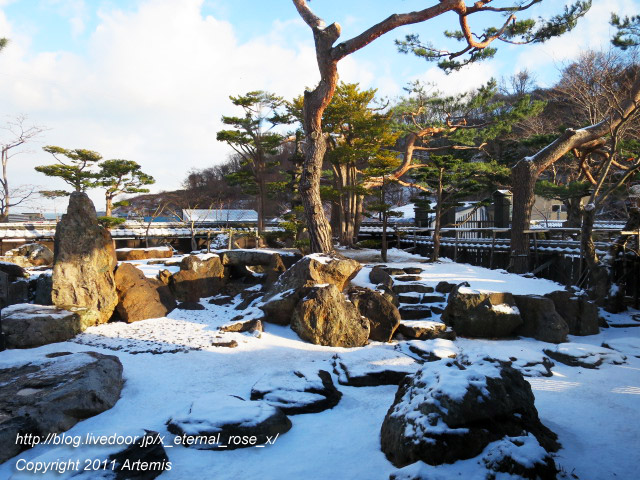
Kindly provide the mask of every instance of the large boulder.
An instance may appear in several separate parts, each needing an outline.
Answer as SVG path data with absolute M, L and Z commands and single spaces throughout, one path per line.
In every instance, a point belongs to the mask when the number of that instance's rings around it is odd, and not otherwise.
M 32 363 L 0 369 L 0 464 L 29 447 L 25 442 L 17 442 L 18 435 L 31 435 L 45 438 L 48 434 L 64 432 L 80 421 L 98 414 L 111 408 L 118 401 L 123 384 L 122 366 L 118 358 L 93 352 L 75 353 L 61 352 L 35 356 Z
M 74 307 L 70 307 L 72 311 L 56 308 L 58 307 L 30 304 L 16 304 L 2 310 L 2 328 L 8 348 L 31 348 L 53 343 L 69 340 L 97 321 L 95 311 Z
M 419 461 L 434 465 L 475 457 L 489 444 L 506 436 L 520 436 L 527 433 L 533 434 L 541 446 L 548 451 L 556 451 L 559 447 L 557 436 L 540 422 L 529 383 L 525 381 L 521 373 L 506 364 L 485 360 L 467 366 L 451 359 L 426 364 L 414 375 L 405 379 L 397 391 L 394 402 L 387 413 L 381 429 L 381 447 L 386 456 L 394 465 L 401 467 Z
M 215 393 L 204 396 L 194 401 L 189 410 L 188 414 L 174 417 L 168 421 L 168 431 L 181 437 L 181 442 L 186 446 L 192 445 L 196 448 L 214 450 L 253 447 L 257 445 L 269 445 L 275 442 L 279 435 L 286 433 L 292 426 L 291 422 L 281 410 L 264 401 L 246 401 L 236 396 Z
M 5 257 L 22 257 L 29 266 L 45 266 L 53 264 L 54 256 L 53 252 L 49 248 L 44 245 L 36 243 L 22 245 L 5 253 Z
M 481 292 L 462 286 L 458 286 L 449 295 L 447 306 L 441 318 L 447 325 L 451 326 L 458 335 L 481 338 L 501 338 L 511 336 L 524 323 L 511 293 L 489 293 Z
M 116 308 L 117 312 L 121 319 L 129 323 L 140 320 L 163 317 L 176 306 L 175 300 L 168 287 L 158 280 L 147 279 L 142 271 L 128 263 L 122 263 L 115 272 L 115 279 L 119 302 Z
M 147 259 L 170 258 L 173 256 L 173 250 L 169 247 L 151 247 L 149 248 L 121 248 L 116 250 L 117 260 L 120 261 L 143 260 Z
M 152 480 L 159 476 L 166 470 L 171 470 L 171 462 L 170 462 L 163 444 L 163 437 L 157 432 L 150 430 L 145 430 L 144 435 L 139 435 L 140 439 L 128 445 L 125 449 L 109 456 L 107 462 L 115 473 L 115 480 Z
M 570 292 L 566 291 L 556 291 L 544 295 L 553 301 L 557 313 L 564 319 L 568 326 L 570 335 L 579 335 L 581 336 L 599 334 L 599 313 L 597 305 L 584 297 L 576 296 Z
M 320 284 L 332 284 L 341 292 L 362 267 L 357 261 L 345 258 L 338 255 L 332 255 L 312 254 L 304 257 L 282 274 L 278 280 L 267 291 L 264 296 L 263 303 L 260 307 L 265 313 L 265 321 L 278 324 L 287 325 L 291 322 L 293 311 L 300 299 L 306 295 L 310 287 Z
M 117 263 L 113 242 L 109 231 L 98 224 L 94 205 L 86 194 L 81 192 L 75 192 L 71 194 L 67 212 L 57 225 L 55 234 L 52 300 L 55 305 L 62 308 L 73 306 L 85 307 L 97 311 L 99 323 L 108 322 L 118 302 L 113 273 Z
M 291 328 L 304 340 L 314 344 L 338 347 L 358 347 L 366 344 L 370 333 L 369 321 L 360 315 L 357 309 L 352 303 L 347 301 L 336 285 L 329 284 L 310 288 L 306 296 L 302 298 L 294 310 L 291 322 Z
M 214 254 L 204 254 L 202 255 L 191 255 L 184 258 L 180 264 L 180 271 L 173 274 L 170 279 L 169 284 L 177 299 L 184 302 L 197 302 L 201 298 L 210 297 L 216 294 L 225 283 L 226 279 L 225 274 L 225 269 L 221 261 L 220 257 Z
M 362 387 L 385 385 L 398 385 L 408 375 L 415 373 L 421 367 L 414 359 L 400 351 L 390 348 L 364 348 L 333 356 L 333 369 L 338 378 L 338 382 L 343 385 Z
M 401 321 L 400 314 L 397 307 L 388 299 L 380 293 L 366 288 L 354 287 L 347 291 L 348 298 L 358 310 L 360 314 L 368 319 L 370 324 L 370 331 L 369 338 L 375 341 L 386 342 L 390 342 Z
M 520 336 L 532 337 L 541 341 L 552 343 L 562 343 L 566 341 L 569 328 L 566 322 L 555 310 L 554 303 L 551 299 L 542 296 L 534 295 L 513 295 L 524 324 L 516 331 Z
M 28 278 L 29 276 L 24 267 L 13 263 L 4 261 L 0 261 L 0 272 L 6 273 L 10 282 L 20 279 Z

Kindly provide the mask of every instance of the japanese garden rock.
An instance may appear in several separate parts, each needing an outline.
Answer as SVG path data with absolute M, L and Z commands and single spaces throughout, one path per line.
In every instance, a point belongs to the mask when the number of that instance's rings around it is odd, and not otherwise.
M 120 261 L 143 260 L 150 259 L 171 258 L 173 255 L 173 250 L 168 247 L 152 247 L 148 248 L 125 248 L 117 249 L 116 252 L 117 260 Z
M 555 310 L 554 303 L 551 299 L 542 296 L 532 295 L 514 295 L 514 298 L 524 324 L 516 331 L 520 336 L 532 337 L 538 340 L 551 343 L 561 343 L 566 341 L 569 328 L 564 320 Z
M 347 293 L 350 300 L 360 313 L 360 314 L 368 319 L 370 324 L 370 330 L 369 339 L 382 342 L 390 342 L 401 320 L 397 307 L 381 294 L 375 291 L 366 288 L 356 287 L 352 287 Z
M 414 282 L 422 280 L 422 277 L 418 275 L 414 275 L 402 274 L 403 275 L 398 275 L 394 277 L 394 281 L 407 282 Z
M 226 332 L 263 332 L 263 327 L 262 323 L 260 319 L 254 319 L 252 320 L 248 320 L 244 322 L 238 322 L 220 327 L 219 331 Z
M 332 284 L 323 286 L 311 287 L 305 297 L 301 299 L 295 308 L 291 322 L 291 328 L 304 340 L 314 344 L 337 347 L 358 347 L 366 344 L 370 333 L 369 320 L 361 316 L 356 307 L 346 300 L 338 288 Z
M 119 398 L 123 385 L 122 366 L 118 358 L 93 352 L 75 353 L 62 352 L 45 355 L 35 354 L 31 363 L 5 368 L 0 367 L 0 464 L 19 453 L 27 447 L 16 443 L 17 434 L 31 434 L 39 436 L 66 431 L 80 421 L 98 414 L 113 407 Z
M 205 254 L 203 255 L 191 255 L 184 258 L 180 264 L 180 271 L 175 273 L 170 277 L 169 284 L 177 299 L 184 302 L 196 302 L 201 298 L 210 297 L 218 293 L 218 292 L 226 282 L 225 271 L 219 256 L 212 254 Z
M 175 307 L 179 310 L 199 311 L 207 309 L 203 306 L 203 305 L 196 301 L 184 301 L 186 302 L 181 302 Z
M 441 281 L 436 285 L 435 290 L 436 292 L 441 293 L 447 294 L 451 292 L 456 286 L 456 284 L 453 284 L 445 281 Z
M 458 335 L 481 338 L 502 338 L 512 336 L 523 323 L 520 313 L 513 297 L 510 293 L 482 293 L 459 285 L 450 293 L 446 308 L 441 317 L 446 324 L 451 326 Z
M 311 413 L 317 413 L 332 408 L 339 403 L 342 395 L 336 388 L 329 372 L 321 370 L 317 372 L 294 371 L 266 375 L 253 386 L 251 392 L 251 400 L 263 400 L 275 407 L 279 408 L 288 415 Z
M 16 304 L 2 310 L 2 329 L 4 333 L 8 348 L 32 348 L 47 344 L 65 341 L 74 337 L 86 328 L 83 324 L 83 317 L 79 308 L 74 311 L 63 310 L 56 307 L 30 304 Z
M 593 335 L 599 333 L 599 314 L 597 305 L 586 298 L 577 296 L 567 291 L 556 291 L 544 295 L 553 301 L 557 313 L 566 321 L 571 335 Z
M 460 353 L 460 349 L 456 346 L 454 342 L 448 339 L 438 338 L 427 340 L 410 340 L 398 343 L 395 347 L 397 350 L 421 362 L 431 362 L 449 358 L 456 358 Z
M 168 288 L 158 280 L 151 280 L 146 278 L 143 272 L 130 263 L 122 263 L 115 272 L 115 280 L 119 301 L 116 309 L 121 319 L 129 323 L 146 319 L 163 317 L 176 306 L 175 300 Z M 165 290 L 163 297 L 160 293 L 161 289 Z
M 505 479 L 555 480 L 559 478 L 566 478 L 566 474 L 558 477 L 559 471 L 552 456 L 541 446 L 533 435 L 529 434 L 515 437 L 507 436 L 488 445 L 479 456 L 473 459 L 457 462 L 452 465 L 431 465 L 421 462 L 417 462 L 393 472 L 389 477 L 390 480 L 440 480 L 456 478 L 461 479 L 481 479 L 486 480 Z
M 24 267 L 13 263 L 9 263 L 0 261 L 0 272 L 4 272 L 8 275 L 8 279 L 11 283 L 17 279 L 28 278 L 29 276 Z
M 402 335 L 403 338 L 407 339 L 428 340 L 437 338 L 441 338 L 455 341 L 456 335 L 452 329 L 442 322 L 438 321 L 420 320 L 411 321 L 403 320 L 398 327 L 397 334 Z
M 226 250 L 218 252 L 220 256 L 223 265 L 238 266 L 269 265 L 274 256 L 280 257 L 279 253 L 257 249 L 239 249 L 237 250 Z
M 402 269 L 406 274 L 416 275 L 422 273 L 423 271 L 423 269 L 418 267 L 406 267 Z
M 53 280 L 51 275 L 39 275 L 36 281 L 36 285 L 34 299 L 34 303 L 40 305 L 52 305 L 52 294 Z
M 193 444 L 194 448 L 214 450 L 226 450 L 264 445 L 285 433 L 291 428 L 291 422 L 285 414 L 278 408 L 274 407 L 265 401 L 247 401 L 235 396 L 213 393 L 202 397 L 193 402 L 187 414 L 170 419 L 168 423 L 168 431 L 184 438 L 214 438 L 217 443 Z M 243 436 L 247 442 L 239 441 Z M 188 442 L 182 442 L 188 447 Z
M 591 369 L 595 369 L 604 363 L 617 365 L 626 363 L 626 356 L 612 349 L 587 344 L 573 343 L 562 343 L 551 349 L 545 349 L 543 352 L 553 359 L 564 364 L 575 367 L 582 367 Z
M 393 280 L 389 274 L 385 271 L 385 267 L 379 266 L 374 266 L 371 270 L 369 274 L 369 278 L 370 282 L 377 285 L 382 284 L 390 288 L 391 288 L 393 284 Z
M 261 307 L 265 314 L 265 321 L 282 325 L 288 325 L 291 321 L 294 308 L 301 298 L 305 296 L 310 288 L 316 285 L 332 284 L 341 292 L 361 268 L 361 265 L 356 261 L 336 255 L 325 255 L 315 254 L 304 257 L 296 263 L 279 277 L 278 281 L 273 284 L 266 292 Z
M 524 379 L 521 373 L 507 365 L 486 360 L 469 365 L 464 365 L 455 360 L 448 359 L 426 364 L 414 375 L 406 378 L 398 389 L 393 404 L 387 413 L 381 428 L 381 449 L 395 466 L 402 467 L 418 461 L 433 465 L 448 463 L 477 456 L 487 445 L 506 436 L 520 436 L 530 432 L 547 452 L 558 450 L 557 436 L 540 422 L 530 385 Z
M 23 257 L 27 265 L 34 266 L 47 266 L 53 264 L 54 256 L 53 252 L 49 248 L 44 245 L 36 243 L 29 244 L 26 244 L 14 249 L 10 250 L 5 253 L 5 257 Z
M 118 302 L 113 272 L 117 263 L 113 242 L 109 231 L 98 224 L 95 209 L 87 194 L 80 192 L 73 192 L 70 197 L 69 205 L 66 213 L 56 227 L 55 240 L 52 297 L 53 304 L 64 309 L 71 305 L 92 309 L 98 312 L 98 323 L 104 323 L 109 320 Z
M 338 377 L 338 384 L 351 386 L 362 387 L 385 385 L 397 385 L 408 375 L 415 373 L 420 365 L 412 358 L 392 348 L 379 349 L 365 348 L 343 354 L 336 354 L 333 358 L 334 372 Z

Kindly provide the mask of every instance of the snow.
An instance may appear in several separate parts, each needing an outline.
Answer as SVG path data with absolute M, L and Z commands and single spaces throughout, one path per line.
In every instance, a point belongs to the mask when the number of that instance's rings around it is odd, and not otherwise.
M 158 247 L 136 248 L 120 248 L 116 249 L 116 252 L 143 251 L 147 252 L 152 251 L 173 251 L 172 247 L 166 246 L 156 246 Z
M 0 369 L 27 362 L 56 361 L 56 365 L 68 367 L 68 358 L 44 359 L 45 354 L 62 351 L 75 352 L 95 351 L 120 358 L 126 382 L 120 399 L 112 409 L 78 423 L 66 433 L 70 435 L 138 435 L 145 427 L 168 437 L 166 422 L 173 417 L 187 418 L 190 408 L 212 393 L 222 397 L 233 395 L 248 399 L 255 384 L 280 384 L 282 372 L 332 370 L 332 359 L 337 353 L 356 370 L 369 371 L 369 365 L 404 356 L 426 375 L 434 375 L 449 359 L 419 365 L 420 359 L 408 350 L 409 344 L 445 358 L 455 354 L 476 365 L 484 356 L 509 361 L 524 373 L 533 390 L 541 421 L 558 435 L 563 448 L 554 456 L 560 468 L 583 479 L 636 479 L 640 455 L 637 414 L 640 397 L 640 322 L 633 319 L 638 311 L 603 316 L 621 328 L 602 329 L 598 335 L 570 338 L 570 347 L 592 352 L 607 346 L 609 354 L 627 356 L 625 364 L 604 363 L 596 370 L 572 367 L 553 360 L 550 377 L 541 377 L 545 350 L 556 346 L 531 339 L 491 340 L 460 339 L 399 342 L 395 344 L 372 343 L 366 347 L 353 349 L 323 347 L 302 342 L 290 328 L 267 323 L 260 339 L 244 333 L 221 333 L 217 329 L 241 313 L 246 320 L 263 315 L 254 306 L 241 312 L 233 309 L 240 300 L 237 296 L 231 305 L 216 306 L 203 299 L 204 311 L 173 311 L 166 317 L 127 324 L 119 322 L 92 327 L 72 340 L 31 349 L 0 351 Z M 380 427 L 397 391 L 397 386 L 353 387 L 339 384 L 337 375 L 333 374 L 334 382 L 344 396 L 334 408 L 320 413 L 291 416 L 293 428 L 267 449 L 249 448 L 215 453 L 177 446 L 166 449 L 173 468 L 158 478 L 170 480 L 257 478 L 267 480 L 289 478 L 357 480 L 362 478 L 383 479 L 397 471 L 380 450 Z M 451 262 L 423 263 L 423 259 L 394 248 L 386 265 L 396 268 L 420 266 L 422 282 L 432 287 L 442 280 L 452 283 L 469 282 L 472 289 L 540 295 L 563 288 L 555 283 Z M 51 461 L 60 458 L 103 458 L 114 452 L 114 448 L 96 447 L 65 448 L 42 444 L 0 465 L 0 479 L 70 479 L 77 471 L 58 476 L 20 474 L 14 469 L 17 459 Z M 517 455 L 504 440 L 488 446 L 479 457 L 437 467 L 416 463 L 400 472 L 421 472 L 433 479 L 486 478 L 486 467 L 482 460 L 494 449 Z M 462 370 L 460 381 L 434 387 L 458 396 L 468 380 Z M 525 440 L 517 450 L 526 459 L 536 458 L 536 445 Z M 371 287 L 368 277 L 372 265 L 366 265 L 353 282 Z M 214 344 L 236 340 L 237 348 L 222 348 Z M 210 421 L 214 415 L 204 404 L 202 420 Z M 355 255 L 373 255 L 372 251 L 358 251 Z M 152 264 L 147 268 L 159 270 L 167 267 Z M 388 350 L 401 349 L 394 358 Z M 146 262 L 131 262 L 144 269 Z M 289 375 L 292 389 L 296 380 Z
M 508 314 L 519 315 L 520 313 L 519 309 L 515 306 L 514 306 L 502 303 L 504 304 L 491 305 L 491 310 L 495 311 L 497 313 L 504 314 Z
M 41 317 L 45 317 L 55 319 L 60 319 L 65 318 L 72 314 L 72 312 L 52 306 L 48 306 L 28 304 L 16 304 L 9 306 L 2 309 L 2 317 L 4 318 L 10 316 L 14 319 L 29 319 Z
M 194 401 L 187 415 L 174 417 L 171 421 L 182 429 L 186 435 L 197 436 L 207 431 L 207 434 L 219 432 L 226 425 L 232 424 L 241 427 L 253 427 L 273 416 L 276 411 L 274 407 L 262 401 L 246 401 L 235 396 L 218 393 L 212 393 L 203 396 Z

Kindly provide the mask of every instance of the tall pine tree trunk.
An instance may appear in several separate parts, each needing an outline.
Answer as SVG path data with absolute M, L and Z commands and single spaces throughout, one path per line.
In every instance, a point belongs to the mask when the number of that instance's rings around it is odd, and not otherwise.
M 581 250 L 588 270 L 589 278 L 589 289 L 591 298 L 600 306 L 604 306 L 609 292 L 609 272 L 607 267 L 601 263 L 596 251 L 596 247 L 593 240 L 593 230 L 595 219 L 596 207 L 591 205 L 593 208 L 586 207 L 583 211 L 581 233 Z
M 513 191 L 513 206 L 510 249 L 512 271 L 516 273 L 524 273 L 528 271 L 529 265 L 529 254 L 530 250 L 529 241 L 529 236 L 523 232 L 530 228 L 531 211 L 535 200 L 534 188 L 539 174 L 533 161 L 522 160 L 513 167 L 511 177 L 511 183 Z
M 431 261 L 434 262 L 439 259 L 440 251 L 440 246 L 441 242 L 440 237 L 441 223 L 443 212 L 442 204 L 443 200 L 443 194 L 442 181 L 443 175 L 442 170 L 440 173 L 438 190 L 437 191 L 437 201 L 435 215 L 435 223 L 433 237 L 433 249 L 431 257 Z
M 581 198 L 577 198 L 570 198 L 563 202 L 567 209 L 567 219 L 565 223 L 566 228 L 581 228 L 581 219 L 582 215 L 581 210 Z

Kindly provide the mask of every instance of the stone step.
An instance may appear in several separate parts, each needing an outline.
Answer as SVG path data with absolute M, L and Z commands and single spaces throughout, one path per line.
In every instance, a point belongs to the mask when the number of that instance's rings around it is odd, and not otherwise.
M 413 292 L 420 293 L 433 293 L 435 288 L 419 283 L 409 283 L 403 284 L 393 285 L 392 289 L 396 294 L 400 294 Z
M 415 320 L 428 318 L 432 316 L 432 312 L 429 306 L 421 305 L 402 305 L 399 309 L 400 314 L 402 320 Z
M 427 340 L 437 338 L 442 338 L 450 340 L 454 340 L 456 337 L 454 331 L 443 323 L 439 321 L 420 320 L 416 321 L 404 321 L 403 319 L 395 333 L 401 335 L 406 339 Z
M 417 304 L 421 303 L 422 295 L 423 294 L 418 293 L 411 292 L 407 293 L 398 295 L 398 299 L 399 303 L 404 304 Z
M 439 295 L 423 295 L 420 303 L 425 304 L 439 303 L 443 303 L 446 302 L 446 297 Z
M 422 280 L 421 276 L 417 275 L 409 275 L 403 274 L 405 275 L 398 275 L 394 276 L 394 281 L 409 282 L 413 282 Z

